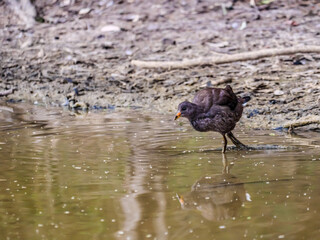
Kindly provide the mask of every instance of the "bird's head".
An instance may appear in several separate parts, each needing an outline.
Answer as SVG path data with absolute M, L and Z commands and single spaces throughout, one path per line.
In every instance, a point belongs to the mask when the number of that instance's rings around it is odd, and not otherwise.
M 189 102 L 187 101 L 183 101 L 185 102 L 180 103 L 178 107 L 178 111 L 175 117 L 175 121 L 176 120 L 180 117 L 185 117 L 189 119 L 191 119 L 194 115 L 196 113 L 196 109 L 197 105 Z

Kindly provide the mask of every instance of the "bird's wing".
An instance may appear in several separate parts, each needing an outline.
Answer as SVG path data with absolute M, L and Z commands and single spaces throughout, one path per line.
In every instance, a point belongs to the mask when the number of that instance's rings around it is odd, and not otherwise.
M 237 97 L 232 90 L 232 89 L 228 84 L 225 89 L 217 88 L 207 88 L 200 91 L 196 94 L 192 102 L 203 108 L 205 112 L 209 110 L 213 105 L 226 106 L 230 107 L 230 109 L 234 110 L 238 103 L 238 99 Z
M 207 112 L 211 107 L 213 103 L 213 98 L 211 88 L 207 88 L 202 90 L 201 90 L 198 92 L 196 94 L 193 100 L 193 103 L 197 105 L 202 108 L 203 108 L 204 112 Z

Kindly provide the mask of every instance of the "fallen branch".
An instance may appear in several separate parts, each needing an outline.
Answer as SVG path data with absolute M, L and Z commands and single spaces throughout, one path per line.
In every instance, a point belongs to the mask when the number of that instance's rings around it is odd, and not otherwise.
M 297 120 L 288 122 L 283 125 L 283 128 L 288 128 L 289 130 L 287 131 L 292 132 L 294 128 L 301 127 L 313 124 L 320 124 L 320 118 L 319 116 L 311 115 L 312 116 L 307 116 Z
M 249 52 L 227 55 L 227 54 L 210 57 L 204 57 L 192 59 L 187 59 L 180 61 L 147 61 L 133 60 L 132 64 L 138 67 L 147 68 L 166 68 L 170 69 L 179 68 L 187 68 L 196 66 L 209 65 L 222 64 L 240 61 L 255 60 L 262 58 L 284 55 L 290 55 L 298 53 L 320 53 L 320 46 L 295 46 L 297 47 L 265 49 Z

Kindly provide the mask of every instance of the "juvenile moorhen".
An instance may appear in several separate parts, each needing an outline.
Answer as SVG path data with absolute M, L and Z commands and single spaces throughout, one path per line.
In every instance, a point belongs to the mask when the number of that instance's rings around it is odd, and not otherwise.
M 228 84 L 224 89 L 220 88 L 207 88 L 200 91 L 194 96 L 193 102 L 185 101 L 179 104 L 178 108 L 178 112 L 175 117 L 175 120 L 181 117 L 186 117 L 190 122 L 194 129 L 201 132 L 212 131 L 219 132 L 223 137 L 224 143 L 222 153 L 226 152 L 227 142 L 226 134 L 236 146 L 238 148 L 243 149 L 247 149 L 248 147 L 242 143 L 235 137 L 231 131 L 234 129 L 236 124 L 241 119 L 244 104 L 250 100 L 250 96 L 244 97 L 237 97 L 230 86 Z

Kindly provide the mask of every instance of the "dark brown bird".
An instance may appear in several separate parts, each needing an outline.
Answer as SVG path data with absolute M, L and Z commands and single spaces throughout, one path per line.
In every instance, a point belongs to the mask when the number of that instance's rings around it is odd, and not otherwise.
M 178 108 L 178 112 L 175 117 L 175 120 L 181 117 L 186 117 L 190 122 L 194 129 L 201 132 L 212 131 L 218 132 L 222 134 L 224 142 L 222 152 L 226 152 L 227 142 L 226 134 L 237 147 L 241 149 L 247 149 L 247 146 L 243 144 L 235 137 L 231 131 L 235 128 L 236 124 L 241 118 L 243 110 L 243 105 L 250 100 L 249 96 L 241 98 L 236 96 L 231 87 L 228 84 L 224 89 L 220 88 L 207 88 L 200 91 L 194 96 L 193 102 L 185 101 L 179 104 Z

